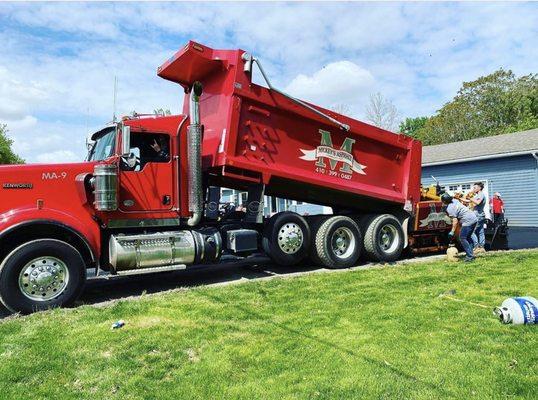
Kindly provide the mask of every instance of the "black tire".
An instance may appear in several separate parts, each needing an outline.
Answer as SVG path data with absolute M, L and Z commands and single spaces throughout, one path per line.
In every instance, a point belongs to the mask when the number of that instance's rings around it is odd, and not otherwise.
M 287 266 L 298 264 L 308 255 L 310 249 L 311 239 L 311 232 L 308 224 L 304 218 L 293 212 L 280 212 L 270 218 L 263 232 L 262 246 L 266 254 L 276 263 L 280 265 Z M 278 243 L 284 230 L 298 228 L 300 231 L 299 235 L 300 245 L 287 247 Z
M 25 314 L 56 307 L 68 305 L 75 301 L 82 291 L 86 281 L 86 266 L 80 253 L 72 246 L 62 241 L 53 239 L 40 239 L 25 243 L 14 250 L 5 258 L 0 266 L 0 300 L 10 311 Z M 44 288 L 36 287 L 35 294 L 29 292 L 35 284 L 43 284 Z M 41 293 L 41 289 L 46 292 L 46 299 L 36 299 Z M 27 287 L 28 296 L 23 291 L 23 286 Z M 30 279 L 37 279 L 34 284 L 30 283 Z M 23 270 L 28 271 L 35 271 L 26 275 Z M 35 272 L 37 278 L 32 278 Z M 44 263 L 43 268 L 39 263 Z
M 318 231 L 321 226 L 330 216 L 325 217 L 318 217 L 309 219 L 308 221 L 311 231 L 312 239 L 312 243 L 310 249 L 309 255 L 307 259 L 307 262 L 312 265 L 318 266 L 322 266 L 323 264 L 317 253 L 316 248 L 315 242 Z
M 340 268 L 348 268 L 354 266 L 360 256 L 362 248 L 362 236 L 358 225 L 350 218 L 346 216 L 334 216 L 321 223 L 316 233 L 312 251 L 311 251 L 324 267 L 333 269 Z
M 383 214 L 381 215 L 374 215 L 362 220 L 364 236 L 364 250 L 367 258 L 374 261 L 387 262 L 391 262 L 400 258 L 404 245 L 404 233 L 401 225 L 397 218 L 389 214 Z M 383 237 L 388 231 L 394 238 L 386 245 L 382 245 Z

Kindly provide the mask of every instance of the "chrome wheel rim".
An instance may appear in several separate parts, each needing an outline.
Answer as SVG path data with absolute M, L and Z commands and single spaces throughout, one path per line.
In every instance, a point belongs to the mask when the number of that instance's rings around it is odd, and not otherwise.
M 339 258 L 344 259 L 349 257 L 355 250 L 356 243 L 355 236 L 349 228 L 341 227 L 336 229 L 331 236 L 331 247 L 334 255 Z
M 24 296 L 34 301 L 47 301 L 55 298 L 61 295 L 66 289 L 69 279 L 69 273 L 66 264 L 62 261 L 54 257 L 44 256 L 35 259 L 27 263 L 22 269 L 19 276 L 19 287 Z
M 287 254 L 293 254 L 297 252 L 301 247 L 303 243 L 303 232 L 299 225 L 290 222 L 283 225 L 280 228 L 277 241 L 280 249 Z
M 397 229 L 393 226 L 388 224 L 382 227 L 380 231 L 379 240 L 379 244 L 382 250 L 387 253 L 392 253 L 398 248 L 399 244 L 399 237 Z

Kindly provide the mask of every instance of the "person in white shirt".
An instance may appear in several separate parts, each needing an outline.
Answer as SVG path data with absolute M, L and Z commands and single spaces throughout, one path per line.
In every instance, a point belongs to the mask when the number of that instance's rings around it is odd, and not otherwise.
M 477 239 L 475 251 L 485 251 L 484 247 L 485 245 L 485 236 L 484 227 L 486 220 L 485 211 L 486 199 L 484 193 L 483 194 L 484 184 L 481 182 L 474 183 L 472 191 L 475 195 L 470 199 L 460 199 L 463 203 L 474 206 L 473 210 L 476 215 L 478 220 L 476 225 L 475 234 Z

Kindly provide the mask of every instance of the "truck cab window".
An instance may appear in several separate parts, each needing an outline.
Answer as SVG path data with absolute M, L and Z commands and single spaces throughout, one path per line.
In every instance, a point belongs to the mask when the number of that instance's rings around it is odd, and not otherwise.
M 163 134 L 143 133 L 135 132 L 131 134 L 131 154 L 130 159 L 122 163 L 122 169 L 139 171 L 143 169 L 146 164 L 151 162 L 156 163 L 166 163 L 170 161 L 170 136 Z
M 111 127 L 100 131 L 93 135 L 92 140 L 94 140 L 94 143 L 88 155 L 88 161 L 100 161 L 106 159 L 114 154 L 115 144 L 115 140 L 116 134 L 115 127 Z

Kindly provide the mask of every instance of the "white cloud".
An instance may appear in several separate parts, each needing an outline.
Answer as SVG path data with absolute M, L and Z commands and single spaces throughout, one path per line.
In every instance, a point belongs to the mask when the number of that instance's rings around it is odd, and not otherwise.
M 34 4 L 30 7 L 21 7 L 17 5 L 7 5 L 9 14 L 11 18 L 25 25 L 37 27 L 45 27 L 52 30 L 64 32 L 81 33 L 96 35 L 111 38 L 117 37 L 120 31 L 117 26 L 118 20 L 115 15 L 114 6 L 109 4 L 103 4 L 99 5 L 84 3 L 61 3 L 53 6 L 45 4 Z
M 0 123 L 8 123 L 17 150 L 29 161 L 43 160 L 46 154 L 54 154 L 59 159 L 83 158 L 87 118 L 91 126 L 107 122 L 112 117 L 112 92 L 114 76 L 118 77 L 119 87 L 117 113 L 150 112 L 155 108 L 168 108 L 179 113 L 183 96 L 180 87 L 155 76 L 156 67 L 169 57 L 190 38 L 216 48 L 242 48 L 259 56 L 274 85 L 299 97 L 327 107 L 339 104 L 349 104 L 355 116 L 363 117 L 365 103 L 370 93 L 379 91 L 394 102 L 404 117 L 431 114 L 453 96 L 463 81 L 487 74 L 502 66 L 519 74 L 536 72 L 538 24 L 538 5 L 534 3 L 382 3 L 267 3 L 259 4 L 235 3 L 54 3 L 10 4 L 2 3 L 0 10 Z M 42 155 L 31 150 L 38 142 Z
M 17 121 L 7 121 L 9 131 L 8 134 L 14 141 L 13 146 L 14 151 L 28 162 L 45 162 L 45 160 L 50 160 L 55 162 L 82 161 L 86 154 L 85 140 L 88 133 L 97 130 L 99 126 L 86 126 L 83 120 L 78 122 L 46 121 L 41 121 L 31 116 L 27 116 L 22 119 Z M 49 157 L 50 154 L 54 154 L 54 157 Z
M 374 48 L 383 48 L 392 45 L 396 42 L 404 39 L 411 27 L 412 22 L 403 15 L 401 5 L 389 4 L 371 4 L 369 5 L 362 4 L 358 5 L 349 5 L 345 8 L 341 8 L 337 17 L 331 24 L 331 30 L 330 39 L 334 46 L 346 52 L 353 50 L 371 51 Z
M 28 54 L 24 38 L 19 44 L 3 54 L 10 54 L 0 59 L 0 122 L 8 125 L 9 135 L 14 141 L 14 150 L 28 162 L 51 160 L 56 161 L 67 161 L 82 160 L 86 151 L 84 144 L 89 125 L 104 124 L 112 119 L 114 75 L 118 78 L 117 116 L 125 115 L 135 110 L 139 112 L 151 112 L 157 108 L 169 109 L 178 114 L 182 103 L 183 93 L 179 86 L 165 81 L 156 76 L 156 66 L 169 57 L 172 52 L 147 41 L 136 48 L 114 42 L 100 41 L 85 48 L 74 47 L 69 55 L 59 55 L 40 48 L 35 54 Z M 0 52 L 4 42 L 0 32 Z M 46 154 L 54 154 L 53 158 L 46 158 Z
M 344 60 L 331 63 L 319 70 L 308 76 L 303 74 L 296 76 L 285 89 L 290 94 L 294 96 L 325 107 L 330 108 L 339 104 L 347 104 L 354 108 L 358 104 L 363 104 L 367 98 L 374 84 L 375 80 L 372 74 L 367 70 L 349 61 Z
M 17 79 L 15 75 L 5 67 L 0 64 L 0 100 L 0 119 L 16 119 L 23 118 L 31 106 L 47 98 L 47 94 L 44 85 L 32 79 L 25 81 Z

